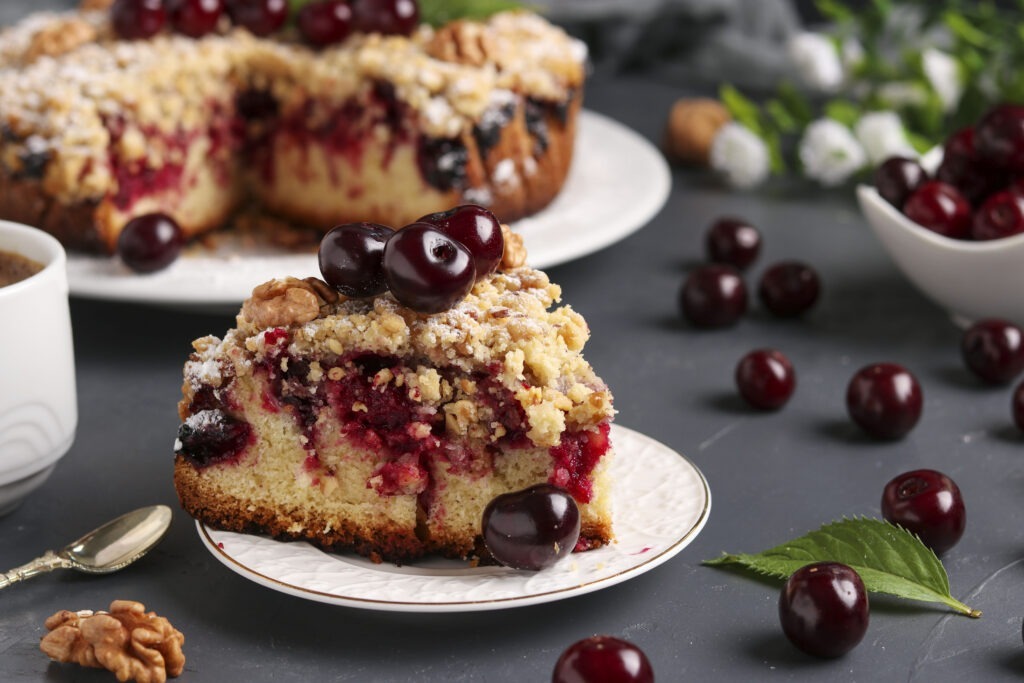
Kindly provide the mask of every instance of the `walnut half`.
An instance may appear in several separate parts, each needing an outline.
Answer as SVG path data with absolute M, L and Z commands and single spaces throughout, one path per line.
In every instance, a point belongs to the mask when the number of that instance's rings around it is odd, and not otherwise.
M 502 270 L 508 270 L 520 267 L 524 265 L 527 257 L 527 253 L 522 236 L 516 233 L 512 232 L 508 225 L 502 224 L 501 226 L 504 242 L 504 249 L 501 261 L 499 265 Z
M 309 322 L 319 317 L 323 301 L 315 288 L 308 282 L 292 277 L 271 280 L 256 287 L 253 291 L 251 297 L 244 302 L 241 311 L 241 318 L 259 328 L 283 327 Z
M 146 612 L 143 604 L 134 601 L 116 600 L 111 603 L 109 613 L 88 611 L 74 612 L 63 610 L 46 619 L 45 625 L 49 632 L 40 642 L 40 650 L 58 662 L 71 662 L 88 667 L 109 669 L 122 683 L 133 679 L 139 683 L 165 683 L 168 676 L 176 677 L 182 673 L 186 661 L 183 652 L 184 636 L 165 619 L 152 612 Z

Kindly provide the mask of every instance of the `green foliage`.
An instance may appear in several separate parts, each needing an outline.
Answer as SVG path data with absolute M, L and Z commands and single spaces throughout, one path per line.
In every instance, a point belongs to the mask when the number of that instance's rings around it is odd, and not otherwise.
M 967 616 L 980 617 L 981 613 L 952 598 L 947 574 L 939 559 L 917 537 L 902 528 L 880 520 L 865 518 L 854 518 L 826 524 L 818 530 L 757 554 L 727 554 L 703 563 L 710 566 L 738 565 L 759 573 L 785 579 L 798 569 L 814 562 L 827 561 L 838 562 L 852 567 L 861 577 L 868 591 L 888 594 L 911 600 L 942 603 Z
M 437 26 L 457 18 L 482 19 L 499 12 L 524 7 L 523 3 L 512 0 L 419 0 L 421 19 L 425 22 Z
M 420 17 L 423 22 L 436 26 L 441 25 L 455 19 L 463 18 L 468 19 L 482 19 L 498 12 L 524 7 L 524 3 L 513 0 L 419 0 Z M 289 0 L 292 16 L 303 6 L 315 0 Z

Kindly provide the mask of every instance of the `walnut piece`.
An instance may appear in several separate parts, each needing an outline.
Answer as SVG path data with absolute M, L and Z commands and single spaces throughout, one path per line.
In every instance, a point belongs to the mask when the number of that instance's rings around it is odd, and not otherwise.
M 122 682 L 134 680 L 140 683 L 165 683 L 168 676 L 177 678 L 182 672 L 186 661 L 183 652 L 184 636 L 171 625 L 169 621 L 153 612 L 146 612 L 143 604 L 134 601 L 116 600 L 111 603 L 109 612 L 73 612 L 65 610 L 56 613 L 46 620 L 45 625 L 49 632 L 41 641 L 40 649 L 55 661 L 76 663 L 82 666 L 109 669 Z
M 250 298 L 243 303 L 241 317 L 258 328 L 281 327 L 310 322 L 320 316 L 322 301 L 314 287 L 307 282 L 293 277 L 275 279 L 262 284 L 255 288 Z
M 113 4 L 114 0 L 80 0 L 79 9 L 83 11 L 94 10 L 108 10 Z
M 707 166 L 713 140 L 720 128 L 731 120 L 731 116 L 726 108 L 718 101 L 706 98 L 680 99 L 672 107 L 666 129 L 665 138 L 665 150 L 669 157 L 680 162 Z
M 504 242 L 504 249 L 501 261 L 499 267 L 503 270 L 507 270 L 517 268 L 522 266 L 526 263 L 527 253 L 522 236 L 516 233 L 512 232 L 508 225 L 502 224 L 501 226 Z
M 457 20 L 439 29 L 425 48 L 428 54 L 440 60 L 474 66 L 481 66 L 491 61 L 495 50 L 493 43 L 484 26 L 479 23 Z
M 95 41 L 97 36 L 96 28 L 91 24 L 78 18 L 69 18 L 61 21 L 55 21 L 46 25 L 32 36 L 30 43 L 24 55 L 25 63 L 30 63 L 42 56 L 56 57 L 71 51 L 83 44 Z

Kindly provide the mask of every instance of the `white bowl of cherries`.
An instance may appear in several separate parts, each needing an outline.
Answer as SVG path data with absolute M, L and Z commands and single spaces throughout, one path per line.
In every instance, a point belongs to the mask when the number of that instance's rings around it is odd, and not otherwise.
M 1002 318 L 1024 326 L 1024 216 L 1024 105 L 1002 104 L 989 111 L 976 126 L 958 130 L 940 147 L 919 162 L 904 158 L 890 158 L 877 169 L 874 186 L 861 185 L 858 189 L 859 205 L 875 233 L 905 276 L 927 296 L 948 310 L 960 324 L 984 318 Z

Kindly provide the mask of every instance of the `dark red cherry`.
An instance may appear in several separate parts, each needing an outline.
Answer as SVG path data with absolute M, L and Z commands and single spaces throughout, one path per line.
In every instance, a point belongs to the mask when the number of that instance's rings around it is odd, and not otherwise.
M 915 534 L 939 556 L 954 546 L 962 537 L 966 522 L 965 508 L 960 491 L 955 482 L 943 473 L 929 469 L 920 469 L 901 474 L 888 482 L 884 489 L 881 502 L 881 510 L 884 519 Z
M 646 655 L 635 645 L 627 641 L 610 636 L 598 635 L 578 641 L 565 650 L 556 663 L 552 678 L 552 683 L 654 683 L 653 669 Z
M 1005 384 L 1010 382 L 1024 370 L 1024 332 L 1017 326 L 1007 321 L 998 319 L 985 319 L 977 322 L 965 331 L 961 339 L 961 351 L 965 364 L 976 375 L 987 382 L 994 384 Z
M 987 240 L 998 239 L 1017 234 L 1024 233 L 1024 198 L 1015 192 L 1009 191 L 1002 191 L 990 196 L 978 210 L 973 219 L 971 235 L 975 240 Z
M 230 416 L 219 409 L 207 409 L 199 412 L 191 416 L 180 425 L 174 452 L 187 458 L 200 467 L 233 459 L 240 455 L 252 438 L 252 429 L 250 423 Z
M 173 27 L 178 32 L 193 38 L 199 38 L 216 30 L 217 24 L 224 12 L 224 0 L 173 0 L 171 14 Z
M 179 255 L 184 243 L 183 234 L 178 224 L 170 216 L 160 213 L 154 213 L 135 217 L 125 225 L 119 236 L 117 250 L 124 263 L 133 270 L 140 273 L 146 273 L 159 270 L 171 264 Z
M 572 552 L 578 540 L 581 522 L 576 502 L 566 491 L 550 484 L 539 484 L 520 491 L 496 496 L 485 508 L 482 520 L 483 541 L 495 561 L 512 568 L 536 571 L 549 567 Z
M 794 317 L 802 314 L 811 308 L 817 301 L 820 291 L 820 279 L 816 271 L 809 265 L 796 261 L 784 261 L 773 265 L 764 272 L 761 278 L 758 291 L 760 301 L 773 314 L 780 317 Z
M 975 130 L 968 126 L 955 132 L 945 141 L 943 159 L 935 175 L 936 179 L 956 187 L 968 201 L 975 205 L 980 204 L 986 197 L 1005 183 L 1005 174 L 991 167 L 979 158 L 975 150 Z
M 1013 394 L 1011 404 L 1011 411 L 1014 422 L 1018 429 L 1024 432 L 1024 382 L 1018 385 Z
M 869 435 L 878 439 L 898 439 L 907 434 L 917 423 L 921 415 L 923 403 L 923 395 L 917 379 L 900 365 L 889 363 L 879 363 L 864 367 L 853 376 L 847 388 L 846 403 L 850 417 Z
M 972 219 L 970 202 L 954 187 L 941 181 L 929 181 L 920 186 L 907 200 L 903 208 L 905 215 L 914 222 L 941 235 L 956 239 L 969 239 Z
M 874 180 L 876 188 L 882 198 L 898 209 L 902 209 L 907 198 L 930 177 L 917 160 L 904 157 L 891 157 L 882 163 L 875 172 Z
M 713 262 L 731 265 L 740 270 L 744 270 L 752 264 L 759 254 L 761 246 L 761 236 L 758 230 L 746 221 L 735 218 L 720 218 L 707 231 L 705 240 L 708 259 Z
M 343 0 L 322 0 L 304 6 L 300 9 L 297 19 L 299 31 L 306 43 L 316 47 L 322 47 L 343 41 L 350 33 L 352 29 L 352 11 L 348 3 Z
M 267 36 L 281 29 L 287 20 L 289 12 L 288 0 L 228 0 L 227 9 L 233 23 L 248 30 L 256 36 Z
M 864 638 L 869 622 L 869 607 L 866 589 L 859 575 L 849 566 L 833 562 L 818 562 L 800 568 L 790 576 L 781 593 L 779 604 L 779 617 L 785 635 L 798 648 L 808 654 L 820 657 L 838 657 L 850 651 Z
M 415 223 L 396 232 L 385 245 L 383 259 L 385 276 L 392 293 L 401 304 L 419 313 L 436 313 L 450 308 L 463 299 L 470 291 L 475 281 L 475 269 L 472 256 L 467 248 L 430 224 Z
M 481 279 L 496 270 L 504 252 L 504 243 L 501 226 L 495 215 L 485 208 L 477 205 L 462 205 L 447 211 L 429 214 L 421 218 L 416 222 L 434 225 L 440 231 L 464 245 L 473 256 L 477 279 Z
M 115 33 L 122 39 L 135 40 L 150 38 L 162 30 L 166 24 L 167 16 L 163 0 L 115 0 L 110 11 L 110 16 Z
M 318 256 L 320 269 L 325 281 L 346 296 L 354 298 L 372 297 L 384 293 L 388 288 L 383 265 L 383 256 L 385 245 L 394 232 L 390 227 L 364 222 L 344 224 L 335 227 L 324 236 L 320 244 Z
M 419 24 L 419 10 L 417 0 L 353 0 L 353 24 L 356 31 L 364 33 L 377 32 L 375 33 L 409 35 Z
M 746 354 L 737 365 L 735 371 L 735 380 L 741 396 L 752 406 L 760 409 L 773 410 L 780 408 L 787 403 L 796 386 L 795 372 L 788 358 L 780 352 L 772 349 L 759 349 Z
M 713 264 L 700 267 L 690 273 L 684 283 L 679 295 L 679 304 L 681 312 L 694 326 L 706 328 L 724 327 L 734 325 L 747 309 L 747 292 L 746 287 L 738 271 L 733 266 Z
M 1004 103 L 996 106 L 987 113 L 977 125 L 975 131 L 975 146 L 979 157 L 991 165 L 1012 173 L 1024 173 L 1024 106 L 1015 104 Z

